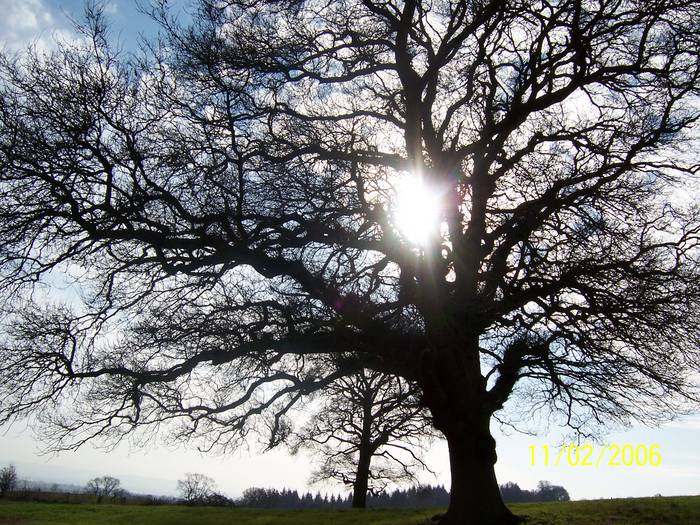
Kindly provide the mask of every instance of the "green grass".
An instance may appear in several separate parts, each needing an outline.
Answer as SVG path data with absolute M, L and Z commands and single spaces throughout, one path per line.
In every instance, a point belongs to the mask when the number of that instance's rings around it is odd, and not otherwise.
M 403 510 L 399 509 L 338 510 L 268 510 L 170 506 L 68 504 L 21 502 L 0 502 L 0 525 L 325 525 L 415 525 L 428 523 L 430 517 L 440 512 L 435 509 Z M 700 496 L 688 497 L 676 497 L 583 501 L 563 503 L 519 504 L 510 506 L 516 514 L 527 517 L 526 525 L 700 525 Z
M 527 525 L 659 525 L 663 524 L 674 525 L 700 525 L 700 496 L 682 497 L 644 498 L 580 501 L 560 503 L 521 504 L 512 506 L 514 513 L 528 517 Z
M 422 522 L 439 511 L 433 510 L 376 509 L 358 510 L 277 510 L 171 506 L 67 504 L 11 502 L 0 504 L 0 524 L 43 525 L 223 525 L 364 525 L 402 525 Z

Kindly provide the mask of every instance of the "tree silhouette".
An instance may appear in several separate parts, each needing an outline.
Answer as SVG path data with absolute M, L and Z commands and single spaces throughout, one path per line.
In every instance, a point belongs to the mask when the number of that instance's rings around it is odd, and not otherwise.
M 17 485 L 18 479 L 16 468 L 14 465 L 11 464 L 7 466 L 0 469 L 0 497 L 4 497 L 7 493 L 11 492 L 15 489 Z
M 339 379 L 322 392 L 322 401 L 307 424 L 292 436 L 292 448 L 295 452 L 302 448 L 312 451 L 320 466 L 312 475 L 312 482 L 334 480 L 353 488 L 352 507 L 366 508 L 368 491 L 373 495 L 383 492 L 389 483 L 415 480 L 415 470 L 427 467 L 418 454 L 424 442 L 431 434 L 429 418 L 414 386 L 397 377 L 363 369 L 356 374 Z
M 448 440 L 451 468 L 451 501 L 443 523 L 502 524 L 514 519 L 501 500 L 494 472 L 496 449 L 488 423 L 510 398 L 521 395 L 516 406 L 553 410 L 577 432 L 590 432 L 597 423 L 663 420 L 697 399 L 700 278 L 698 205 L 681 195 L 696 176 L 700 3 L 685 0 L 562 2 L 410 0 L 277 1 L 200 0 L 186 28 L 169 16 L 164 1 L 153 10 L 164 32 L 136 58 L 112 50 L 100 10 L 89 9 L 83 40 L 42 56 L 34 52 L 2 59 L 0 89 L 0 255 L 5 331 L 0 348 L 0 422 L 34 415 L 51 448 L 73 448 L 92 438 L 117 439 L 130 432 L 168 430 L 176 441 L 196 440 L 202 450 L 233 448 L 255 430 L 284 431 L 282 421 L 299 399 L 365 367 L 417 382 L 434 424 Z M 411 180 L 421 188 L 411 207 L 400 205 L 396 189 Z M 405 208 L 412 223 L 422 234 L 405 230 Z M 74 282 L 70 297 L 55 295 Z
M 97 498 L 97 502 L 101 503 L 104 498 L 116 498 L 120 493 L 121 489 L 120 487 L 121 483 L 119 479 L 109 476 L 95 477 L 87 482 L 85 489 L 86 493 L 93 495 Z
M 216 495 L 216 482 L 210 477 L 200 473 L 186 473 L 185 478 L 177 481 L 177 489 L 184 501 L 188 504 L 194 504 L 207 502 L 210 497 Z

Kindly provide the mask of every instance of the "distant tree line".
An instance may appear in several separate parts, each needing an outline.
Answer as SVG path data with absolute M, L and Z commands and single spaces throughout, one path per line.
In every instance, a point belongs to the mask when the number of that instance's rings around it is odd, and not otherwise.
M 306 492 L 301 494 L 297 490 L 285 489 L 280 490 L 256 487 L 245 489 L 242 497 L 235 502 L 237 506 L 260 508 L 293 509 L 328 508 L 347 508 L 352 506 L 353 496 L 350 492 L 346 495 L 326 494 Z M 377 508 L 423 507 L 446 506 L 449 499 L 449 494 L 443 486 L 421 486 L 404 489 L 398 489 L 391 492 L 383 492 L 375 495 L 367 494 L 367 506 Z
M 517 483 L 509 482 L 500 486 L 501 493 L 504 501 L 508 503 L 533 502 L 565 501 L 569 501 L 570 497 L 567 490 L 561 486 L 553 485 L 546 481 L 540 481 L 536 490 L 525 490 L 520 488 Z
M 242 497 L 235 502 L 238 506 L 258 508 L 282 508 L 286 509 L 329 508 L 343 508 L 351 506 L 352 498 L 351 494 L 344 496 L 332 494 L 333 495 L 322 495 L 319 491 L 315 495 L 310 492 L 300 494 L 297 490 L 285 489 L 280 490 L 272 488 L 252 487 L 244 491 Z
M 27 481 L 22 481 L 13 491 L 7 494 L 6 498 L 15 501 L 23 501 L 78 504 L 93 504 L 98 502 L 98 498 L 84 490 L 73 489 L 63 484 L 55 484 Z M 126 492 L 124 495 L 113 498 L 103 498 L 103 503 L 133 505 L 170 505 L 177 504 L 181 501 L 174 497 L 145 494 L 135 494 Z
M 439 507 L 447 507 L 449 500 L 449 493 L 444 486 L 420 485 L 402 489 L 398 489 L 391 492 L 386 492 L 372 496 L 368 499 L 368 506 L 378 508 L 416 508 Z
M 346 495 L 301 493 L 296 490 L 253 487 L 245 490 L 241 498 L 234 500 L 217 492 L 216 482 L 208 476 L 197 473 L 187 473 L 184 479 L 178 481 L 179 499 L 146 495 L 133 495 L 121 488 L 120 480 L 109 475 L 91 479 L 80 494 L 72 494 L 60 489 L 59 484 L 54 484 L 55 489 L 50 491 L 42 490 L 38 487 L 30 487 L 25 480 L 21 489 L 15 468 L 11 465 L 0 470 L 0 496 L 11 495 L 13 499 L 34 499 L 44 501 L 57 501 L 78 502 L 71 497 L 90 497 L 100 502 L 107 498 L 112 502 L 139 504 L 165 504 L 182 503 L 190 505 L 223 506 L 237 506 L 257 508 L 287 509 L 334 508 L 350 508 L 354 497 L 350 493 Z M 367 495 L 367 506 L 377 508 L 415 508 L 446 507 L 449 502 L 449 493 L 443 485 L 419 485 L 407 488 Z M 568 501 L 570 497 L 565 488 L 545 481 L 540 481 L 534 490 L 521 489 L 517 483 L 509 482 L 499 487 L 503 498 L 506 503 L 529 502 Z
M 346 508 L 351 506 L 353 495 L 322 495 L 319 491 L 315 495 L 310 492 L 300 494 L 297 490 L 285 489 L 281 490 L 254 487 L 245 490 L 242 497 L 234 502 L 238 506 L 258 508 L 289 508 L 296 509 L 319 508 Z M 442 485 L 422 485 L 403 489 L 396 489 L 390 492 L 386 491 L 375 495 L 367 494 L 367 506 L 377 508 L 415 508 L 446 507 L 449 502 L 449 491 Z M 546 481 L 540 481 L 535 490 L 523 490 L 515 483 L 509 482 L 499 487 L 506 503 L 526 502 L 567 501 L 571 498 L 565 488 L 561 486 L 553 485 Z
M 26 480 L 19 478 L 16 468 L 12 464 L 0 469 L 0 498 L 6 497 L 15 501 L 31 501 L 65 503 L 99 503 L 106 501 L 110 503 L 149 504 L 173 504 L 179 502 L 176 498 L 169 496 L 158 496 L 147 494 L 132 494 L 122 488 L 120 480 L 108 475 L 93 478 L 83 486 L 72 484 Z

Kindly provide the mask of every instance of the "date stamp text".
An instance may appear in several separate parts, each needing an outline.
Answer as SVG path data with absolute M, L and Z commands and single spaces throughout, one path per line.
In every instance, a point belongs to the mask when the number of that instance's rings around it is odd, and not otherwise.
M 597 445 L 586 444 L 580 445 L 570 444 L 559 447 L 551 447 L 547 445 L 529 445 L 531 465 L 550 466 L 593 467 L 608 466 L 612 467 L 627 466 L 660 466 L 661 460 L 660 445 L 656 444 L 649 445 L 619 444 L 614 443 L 609 445 Z

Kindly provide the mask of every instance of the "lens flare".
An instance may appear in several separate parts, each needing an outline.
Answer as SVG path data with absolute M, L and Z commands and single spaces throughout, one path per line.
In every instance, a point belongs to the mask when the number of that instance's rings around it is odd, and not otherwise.
M 393 216 L 394 224 L 401 236 L 409 242 L 419 246 L 425 246 L 432 236 L 436 236 L 439 232 L 440 216 L 440 196 L 438 191 L 429 185 L 421 178 L 413 176 L 402 180 L 397 186 L 396 198 Z

